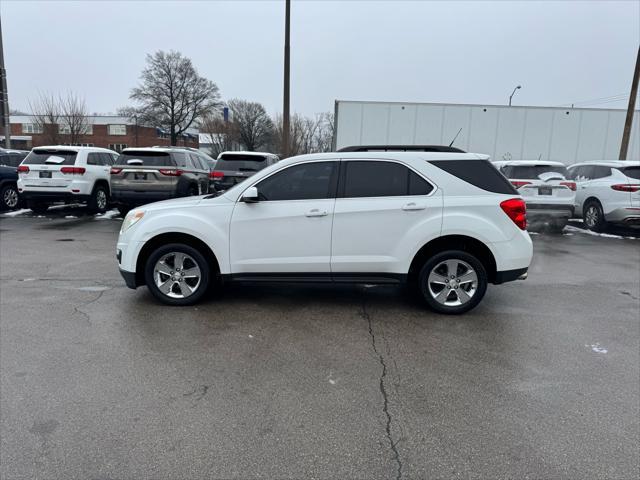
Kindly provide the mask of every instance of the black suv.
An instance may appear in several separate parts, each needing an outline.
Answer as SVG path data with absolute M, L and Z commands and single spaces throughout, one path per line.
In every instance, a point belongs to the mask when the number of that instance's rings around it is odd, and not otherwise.
M 219 154 L 215 167 L 211 174 L 210 191 L 221 192 L 228 189 L 250 177 L 259 171 L 279 161 L 279 157 L 273 153 L 259 152 L 227 151 Z
M 150 147 L 148 148 L 129 148 L 122 151 L 117 161 L 111 169 L 110 182 L 112 200 L 118 207 L 122 214 L 137 206 L 157 201 L 179 197 L 206 194 L 209 190 L 209 167 L 205 160 L 194 150 L 176 147 Z
M 16 168 L 8 166 L 0 166 L 0 210 L 11 210 L 16 208 L 20 205 L 20 200 L 17 188 L 17 182 L 18 176 Z

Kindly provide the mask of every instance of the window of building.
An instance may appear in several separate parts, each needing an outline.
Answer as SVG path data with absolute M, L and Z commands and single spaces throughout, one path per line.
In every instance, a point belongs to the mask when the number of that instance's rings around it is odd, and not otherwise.
M 40 125 L 32 123 L 23 123 L 22 126 L 22 130 L 23 134 L 42 134 L 43 132 L 42 125 Z
M 126 125 L 122 124 L 110 124 L 112 125 L 108 125 L 108 134 L 111 135 L 126 135 Z
M 290 167 L 263 180 L 256 185 L 258 190 L 260 200 L 265 201 L 292 200 L 322 199 L 331 198 L 335 195 L 336 175 L 336 162 L 315 162 Z
M 408 168 L 395 162 L 375 161 L 350 161 L 344 163 L 345 169 L 344 198 L 419 195 L 426 195 L 434 189 L 430 184 Z
M 88 124 L 83 127 L 79 125 L 77 129 L 81 135 L 93 135 L 93 125 Z M 59 134 L 63 134 L 70 135 L 72 130 L 68 124 L 59 124 L 58 127 Z
M 108 147 L 111 150 L 113 150 L 119 153 L 126 148 L 128 148 L 128 146 L 127 144 L 119 143 L 117 144 L 109 144 Z

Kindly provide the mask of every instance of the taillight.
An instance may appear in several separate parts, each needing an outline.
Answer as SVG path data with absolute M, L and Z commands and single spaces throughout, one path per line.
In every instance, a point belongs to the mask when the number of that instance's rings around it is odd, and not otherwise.
M 500 206 L 507 215 L 520 229 L 525 230 L 527 225 L 526 220 L 526 206 L 525 202 L 521 199 L 517 198 L 513 198 L 501 202 Z
M 627 192 L 636 192 L 640 190 L 640 184 L 615 184 L 610 186 L 613 190 Z
M 83 167 L 63 167 L 59 171 L 63 174 L 83 175 L 85 173 L 86 169 Z
M 560 185 L 566 186 L 568 188 L 573 191 L 576 191 L 576 183 L 574 182 L 560 182 Z
M 181 176 L 183 173 L 183 171 L 179 169 L 160 169 L 159 171 L 162 175 L 169 176 Z
M 512 185 L 517 189 L 518 189 L 523 186 L 531 184 L 533 182 L 525 181 L 511 180 Z
M 29 173 L 30 170 L 28 166 L 24 165 L 19 165 L 17 169 L 17 172 L 20 173 Z
M 110 170 L 110 174 L 113 175 L 118 174 L 124 169 L 120 168 L 112 167 Z
M 212 179 L 220 179 L 224 177 L 224 173 L 220 171 L 212 171 L 211 173 L 210 171 L 209 177 Z

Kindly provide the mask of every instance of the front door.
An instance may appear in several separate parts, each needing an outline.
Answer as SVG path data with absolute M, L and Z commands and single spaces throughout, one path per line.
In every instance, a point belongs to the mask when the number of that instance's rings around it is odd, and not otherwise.
M 232 274 L 284 274 L 299 273 L 330 274 L 330 262 L 331 231 L 335 201 L 338 161 L 319 161 L 290 166 L 276 172 L 256 183 L 260 201 L 248 204 L 239 199 L 234 208 L 230 228 L 230 254 Z

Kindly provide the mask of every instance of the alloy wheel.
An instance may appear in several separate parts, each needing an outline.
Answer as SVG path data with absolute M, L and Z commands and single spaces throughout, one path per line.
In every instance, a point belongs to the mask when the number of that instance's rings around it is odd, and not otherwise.
M 155 285 L 161 293 L 171 298 L 175 298 L 180 299 L 189 297 L 197 290 L 200 285 L 202 276 L 201 270 L 196 262 L 190 255 L 180 252 L 171 252 L 162 256 L 156 263 L 154 267 L 154 277 Z
M 96 194 L 96 204 L 99 209 L 102 210 L 106 209 L 107 205 L 107 196 L 105 191 L 103 190 L 98 190 Z
M 465 261 L 454 259 L 448 259 L 437 264 L 430 272 L 427 281 L 427 289 L 432 298 L 440 304 L 447 306 L 458 306 L 463 305 L 470 301 L 476 292 L 478 287 L 478 276 L 475 270 Z
M 5 205 L 9 208 L 14 208 L 17 206 L 18 202 L 18 194 L 16 190 L 12 188 L 8 188 L 4 193 L 3 200 Z
M 599 213 L 597 207 L 594 205 L 590 205 L 587 209 L 585 213 L 585 223 L 586 223 L 588 227 L 593 227 L 598 223 L 599 217 Z

